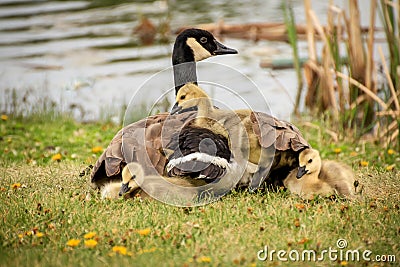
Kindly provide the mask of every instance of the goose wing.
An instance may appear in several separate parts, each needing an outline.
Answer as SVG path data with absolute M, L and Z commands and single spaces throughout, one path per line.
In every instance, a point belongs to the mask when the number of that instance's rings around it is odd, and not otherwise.
M 107 148 L 99 158 L 94 166 L 91 176 L 92 185 L 96 188 L 107 182 L 114 180 L 121 180 L 121 172 L 123 167 L 128 163 L 133 161 L 138 162 L 142 165 L 145 170 L 153 170 L 163 176 L 167 159 L 164 153 L 163 148 L 164 140 L 170 140 L 173 134 L 188 121 L 195 116 L 196 112 L 192 111 L 180 114 L 172 115 L 168 113 L 162 113 L 148 117 L 126 126 L 117 133 L 110 143 Z M 151 176 L 155 173 L 149 173 Z
M 258 137 L 261 146 L 265 148 L 270 148 L 273 144 L 276 150 L 283 151 L 291 150 L 296 152 L 306 148 L 310 147 L 309 143 L 306 141 L 297 127 L 290 123 L 285 121 L 279 120 L 272 116 L 265 113 L 259 112 L 253 112 L 250 116 L 254 132 Z

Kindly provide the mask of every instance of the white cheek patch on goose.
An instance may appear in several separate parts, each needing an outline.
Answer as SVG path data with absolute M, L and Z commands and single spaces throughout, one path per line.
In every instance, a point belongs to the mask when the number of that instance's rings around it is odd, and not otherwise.
M 201 45 L 198 43 L 196 39 L 191 37 L 192 38 L 188 38 L 186 42 L 188 46 L 192 49 L 194 55 L 195 61 L 199 61 L 203 60 L 212 56 L 212 54 Z
M 199 161 L 212 164 L 225 169 L 228 168 L 229 164 L 227 160 L 223 158 L 217 156 L 213 156 L 203 153 L 199 152 L 195 152 L 195 153 L 190 154 L 183 157 L 172 159 L 167 165 L 167 171 L 169 171 L 180 164 L 191 161 Z

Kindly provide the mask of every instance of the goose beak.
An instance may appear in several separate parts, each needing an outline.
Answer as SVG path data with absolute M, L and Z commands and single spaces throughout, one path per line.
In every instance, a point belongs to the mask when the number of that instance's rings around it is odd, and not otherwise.
M 217 42 L 219 41 L 214 40 L 215 44 L 217 45 L 217 49 L 213 52 L 213 55 L 217 55 L 232 54 L 238 54 L 238 51 L 234 49 L 227 47 L 221 43 Z
M 129 189 L 128 183 L 122 183 L 121 190 L 120 188 L 119 196 L 122 196 L 129 191 L 130 187 Z
M 171 110 L 170 114 L 172 115 L 178 113 L 182 110 L 182 107 L 178 105 L 178 102 L 176 102 Z
M 307 169 L 306 171 L 306 166 L 302 166 L 298 167 L 298 171 L 296 176 L 298 180 L 299 179 L 305 174 L 309 171 Z

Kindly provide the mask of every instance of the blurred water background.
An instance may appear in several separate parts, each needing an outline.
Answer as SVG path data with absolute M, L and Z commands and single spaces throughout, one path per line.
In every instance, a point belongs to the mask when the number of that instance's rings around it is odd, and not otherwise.
M 172 71 L 164 69 L 171 67 L 171 53 L 175 35 L 169 33 L 183 26 L 217 22 L 222 18 L 226 24 L 236 24 L 252 22 L 283 22 L 282 0 L 232 0 L 228 1 L 218 0 L 113 1 L 107 0 L 81 1 L 54 1 L 0 0 L 0 112 L 10 113 L 28 111 L 42 105 L 53 106 L 65 112 L 72 112 L 77 119 L 87 121 L 109 118 L 118 121 L 133 95 L 142 85 L 142 91 L 135 99 L 135 108 L 141 109 L 140 102 L 153 104 L 164 92 L 167 96 L 157 108 L 162 111 L 172 106 L 173 93 L 168 91 L 173 87 Z M 266 58 L 289 59 L 293 56 L 290 44 L 282 42 L 241 40 L 225 38 L 221 41 L 228 46 L 238 50 L 240 55 L 234 55 L 214 57 L 199 65 L 199 80 L 218 83 L 229 80 L 227 85 L 235 92 L 243 96 L 254 109 L 267 111 L 280 118 L 290 120 L 297 88 L 296 74 L 293 69 L 279 70 L 264 69 L 259 66 L 260 60 Z M 164 34 L 158 34 L 153 45 L 143 46 L 134 31 L 144 15 L 156 25 L 165 25 Z M 204 85 L 209 93 L 229 104 L 230 108 L 242 108 L 240 101 L 236 104 L 234 95 L 221 92 L 213 86 Z M 313 1 L 313 7 L 324 25 L 327 12 L 328 1 Z M 299 0 L 292 3 L 298 24 L 305 24 L 303 1 Z M 307 57 L 307 47 L 305 42 L 300 42 L 300 57 Z M 368 25 L 368 8 L 362 8 L 363 25 Z M 333 1 L 339 6 L 347 6 L 346 1 Z M 156 74 L 153 83 L 144 83 Z M 261 96 L 265 96 L 268 108 Z

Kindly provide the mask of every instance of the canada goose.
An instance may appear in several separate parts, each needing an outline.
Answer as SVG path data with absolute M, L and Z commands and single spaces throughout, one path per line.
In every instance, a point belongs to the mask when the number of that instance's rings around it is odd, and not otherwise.
M 309 147 L 308 142 L 304 139 L 299 131 L 294 125 L 287 122 L 281 121 L 267 114 L 248 110 L 244 110 L 228 111 L 214 108 L 208 95 L 199 87 L 189 83 L 180 89 L 176 97 L 176 102 L 171 113 L 189 109 L 193 105 L 197 105 L 198 113 L 194 122 L 190 124 L 191 130 L 180 132 L 180 137 L 189 143 L 193 138 L 184 138 L 190 132 L 196 131 L 194 127 L 206 128 L 223 137 L 228 140 L 227 129 L 239 131 L 245 131 L 245 133 L 235 133 L 233 142 L 228 142 L 229 146 L 221 146 L 218 148 L 225 151 L 227 156 L 232 150 L 231 144 L 236 144 L 236 157 L 240 152 L 246 151 L 247 155 L 241 155 L 252 164 L 250 169 L 254 169 L 254 165 L 258 166 L 258 171 L 256 171 L 250 183 L 247 180 L 247 186 L 250 186 L 250 190 L 258 189 L 264 180 L 268 175 L 267 184 L 276 185 L 281 185 L 282 180 L 272 180 L 273 178 L 284 177 L 297 165 L 298 154 L 301 150 Z M 190 159 L 192 153 L 197 153 L 197 150 L 183 151 L 182 146 L 175 146 L 174 149 L 179 148 L 183 153 L 178 157 L 174 154 L 171 161 L 168 164 L 168 168 L 174 170 L 176 175 L 180 173 L 176 171 L 177 163 L 181 163 L 183 158 Z M 248 145 L 241 151 L 240 147 L 244 145 Z M 224 140 L 221 138 L 215 138 L 214 143 L 217 140 Z M 241 185 L 245 185 L 244 180 L 241 180 Z M 186 171 L 184 174 L 189 175 Z
M 164 169 L 167 162 L 167 158 L 162 151 L 164 139 L 169 141 L 174 132 L 196 115 L 196 111 L 187 111 L 189 112 L 174 115 L 172 116 L 168 113 L 163 113 L 148 117 L 134 123 L 127 125 L 116 134 L 107 148 L 98 159 L 94 166 L 91 176 L 91 185 L 95 188 L 99 188 L 104 184 L 111 181 L 116 180 L 120 181 L 122 168 L 128 163 L 134 160 L 144 164 L 145 170 L 152 170 L 146 175 L 165 174 Z M 230 54 L 237 54 L 236 50 L 227 47 L 216 41 L 212 34 L 207 31 L 199 29 L 186 29 L 177 36 L 174 46 L 172 57 L 172 61 L 174 69 L 174 79 L 176 93 L 185 84 L 189 82 L 197 83 L 196 67 L 195 62 L 217 55 Z M 150 169 L 147 165 L 153 166 L 153 170 Z
M 138 196 L 143 199 L 156 199 L 163 202 L 180 206 L 191 206 L 204 204 L 204 201 L 211 201 L 222 196 L 233 186 L 229 180 L 221 182 L 220 184 L 208 184 L 205 180 L 193 179 L 189 177 L 163 177 L 158 175 L 148 176 L 145 175 L 142 165 L 136 162 L 130 162 L 122 169 L 122 182 L 114 182 L 106 184 L 101 191 L 102 198 L 117 198 L 122 196 L 126 199 Z M 230 166 L 229 175 L 237 175 L 238 166 Z
M 312 198 L 315 195 L 320 195 L 329 196 L 335 194 L 349 198 L 353 198 L 355 194 L 359 192 L 358 183 L 355 179 L 352 169 L 348 166 L 339 162 L 328 160 L 322 161 L 319 152 L 314 149 L 306 149 L 299 153 L 299 165 L 298 169 L 293 170 L 284 181 L 284 185 L 293 193 L 297 194 L 306 199 Z

